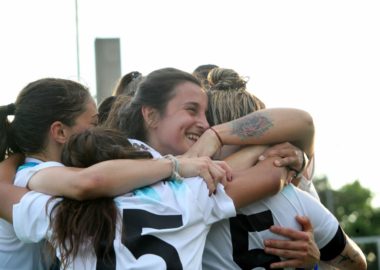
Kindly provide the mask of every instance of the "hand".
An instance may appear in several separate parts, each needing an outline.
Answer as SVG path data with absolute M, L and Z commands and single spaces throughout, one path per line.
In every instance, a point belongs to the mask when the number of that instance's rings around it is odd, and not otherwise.
M 275 156 L 282 157 L 274 161 L 274 165 L 280 167 L 287 167 L 301 173 L 305 166 L 304 162 L 304 154 L 302 150 L 291 144 L 287 142 L 283 143 L 277 144 L 267 149 L 259 158 L 260 161 L 268 157 Z
M 273 263 L 271 264 L 271 268 L 298 267 L 313 268 L 314 265 L 320 261 L 320 252 L 314 240 L 313 229 L 309 219 L 306 217 L 297 216 L 296 219 L 298 223 L 302 225 L 303 231 L 296 230 L 277 226 L 272 226 L 270 230 L 277 234 L 290 238 L 291 240 L 264 240 L 265 252 L 271 254 L 289 259 L 284 261 Z
M 215 155 L 220 149 L 222 145 L 220 145 L 220 142 L 218 138 L 214 132 L 210 129 L 207 129 L 201 136 L 197 141 L 196 143 L 192 145 L 188 151 L 184 154 L 184 156 L 189 157 L 199 157 L 204 156 L 211 157 Z
M 231 169 L 227 163 L 223 161 L 214 161 L 207 157 L 202 157 L 190 158 L 182 156 L 177 157 L 179 165 L 179 174 L 184 177 L 188 177 L 199 176 L 203 178 L 206 183 L 209 190 L 209 196 L 216 191 L 217 184 L 220 183 L 226 185 L 227 181 L 231 181 L 232 177 Z

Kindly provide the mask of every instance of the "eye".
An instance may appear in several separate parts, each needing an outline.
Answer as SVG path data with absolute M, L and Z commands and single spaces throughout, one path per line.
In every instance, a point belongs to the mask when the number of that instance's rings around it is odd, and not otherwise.
M 194 107 L 189 107 L 185 109 L 190 112 L 192 114 L 196 114 L 197 113 L 197 109 Z

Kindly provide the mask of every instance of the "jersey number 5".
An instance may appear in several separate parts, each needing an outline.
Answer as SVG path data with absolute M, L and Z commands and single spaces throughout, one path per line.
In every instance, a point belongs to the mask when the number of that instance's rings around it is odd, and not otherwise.
M 239 214 L 235 217 L 229 219 L 232 245 L 233 249 L 233 259 L 235 263 L 241 267 L 241 269 L 252 269 L 256 267 L 262 267 L 269 270 L 269 265 L 274 262 L 280 261 L 280 257 L 264 253 L 264 249 L 253 249 L 249 250 L 249 232 L 258 232 L 269 229 L 274 223 L 271 211 L 266 211 L 250 215 L 245 215 Z
M 166 229 L 179 227 L 183 225 L 181 215 L 157 215 L 144 210 L 136 209 L 124 209 L 123 216 L 122 243 L 129 249 L 136 259 L 146 254 L 153 254 L 161 257 L 165 262 L 168 270 L 173 269 L 179 270 L 183 269 L 177 250 L 173 246 L 158 238 L 152 235 L 142 235 L 142 229 L 145 228 Z

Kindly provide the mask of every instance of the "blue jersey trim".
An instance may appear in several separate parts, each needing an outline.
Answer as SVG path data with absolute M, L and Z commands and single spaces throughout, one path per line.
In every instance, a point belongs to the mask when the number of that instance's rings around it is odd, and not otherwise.
M 135 196 L 146 197 L 153 199 L 157 201 L 161 201 L 161 197 L 152 187 L 148 186 L 140 188 L 134 190 L 133 193 Z M 179 180 L 176 180 L 172 179 L 166 182 L 168 183 L 168 184 L 171 189 L 175 192 L 176 192 L 180 191 L 183 185 L 183 182 Z
M 135 196 L 147 197 L 155 199 L 157 201 L 161 201 L 161 199 L 158 193 L 151 187 L 147 186 L 148 187 L 144 187 L 134 190 L 134 192 L 133 192 Z
M 23 165 L 21 165 L 17 168 L 17 172 L 18 172 L 26 168 L 34 167 L 35 166 L 41 163 L 35 162 L 28 162 L 24 163 Z

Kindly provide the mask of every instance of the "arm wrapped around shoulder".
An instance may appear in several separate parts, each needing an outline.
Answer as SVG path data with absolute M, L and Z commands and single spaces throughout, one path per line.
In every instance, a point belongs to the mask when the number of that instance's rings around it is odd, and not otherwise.
M 274 166 L 273 162 L 275 158 L 269 158 L 258 163 L 254 166 L 245 170 L 233 172 L 233 180 L 227 184 L 225 188 L 226 192 L 233 200 L 236 208 L 240 208 L 264 198 L 278 193 L 283 187 L 287 177 L 287 168 Z

